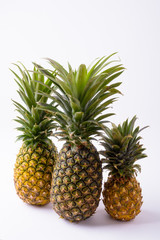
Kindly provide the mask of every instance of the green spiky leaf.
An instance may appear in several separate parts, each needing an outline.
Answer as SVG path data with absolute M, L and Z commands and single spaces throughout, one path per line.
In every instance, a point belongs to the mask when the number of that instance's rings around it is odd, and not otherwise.
M 102 132 L 103 126 L 108 120 L 107 118 L 114 114 L 107 111 L 111 105 L 116 99 L 115 95 L 121 93 L 117 88 L 120 86 L 121 82 L 116 82 L 116 78 L 125 70 L 121 64 L 115 64 L 117 60 L 110 60 L 116 54 L 111 54 L 110 56 L 106 56 L 99 59 L 88 68 L 83 64 L 80 65 L 78 69 L 74 71 L 70 64 L 68 64 L 68 71 L 60 64 L 56 61 L 51 59 L 47 59 L 53 68 L 53 69 L 48 70 L 37 64 L 33 63 L 39 71 L 53 82 L 57 87 L 57 89 L 52 91 L 53 95 L 41 92 L 40 93 L 41 95 L 49 98 L 57 102 L 58 106 L 57 109 L 51 107 L 47 104 L 39 104 L 40 109 L 48 111 L 54 116 L 55 120 L 58 124 L 58 128 L 60 129 L 60 138 L 71 143 L 81 143 L 84 141 L 89 141 Z M 51 74 L 54 71 L 56 71 L 56 76 L 54 79 Z
M 39 94 L 40 89 L 44 94 L 50 94 L 52 90 L 51 86 L 53 82 L 49 79 L 45 80 L 44 76 L 35 66 L 31 74 L 22 63 L 18 64 L 14 64 L 18 69 L 21 75 L 18 75 L 15 71 L 11 70 L 15 77 L 16 77 L 15 81 L 18 87 L 18 93 L 21 99 L 22 104 L 17 101 L 12 100 L 16 109 L 19 114 L 19 116 L 14 120 L 21 125 L 16 129 L 22 133 L 17 137 L 17 140 L 22 140 L 27 145 L 34 145 L 40 142 L 45 142 L 49 141 L 49 138 L 52 134 L 51 128 L 52 129 L 56 126 L 53 123 L 53 119 L 51 119 L 51 114 L 49 115 L 46 110 L 38 109 L 37 105 L 37 101 L 40 101 L 42 103 L 46 103 L 49 97 L 40 95 Z M 51 75 L 54 77 L 54 74 Z
M 109 175 L 114 175 L 126 177 L 129 177 L 138 172 L 136 171 L 141 171 L 141 168 L 139 164 L 135 164 L 136 161 L 143 158 L 147 157 L 147 155 L 143 153 L 145 149 L 141 143 L 140 145 L 141 136 L 138 135 L 140 131 L 147 127 L 143 127 L 141 130 L 139 126 L 135 127 L 136 118 L 137 119 L 135 115 L 131 120 L 130 123 L 127 118 L 127 120 L 117 126 L 114 124 L 112 124 L 112 129 L 107 128 L 105 127 L 104 129 L 105 135 L 102 135 L 102 143 L 101 143 L 104 148 L 104 150 L 100 152 L 105 158 L 103 161 L 104 165 L 104 168 L 110 170 Z

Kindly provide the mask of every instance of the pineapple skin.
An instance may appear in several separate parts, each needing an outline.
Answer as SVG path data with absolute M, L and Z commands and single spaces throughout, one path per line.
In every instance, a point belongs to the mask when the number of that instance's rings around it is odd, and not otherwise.
M 50 200 L 53 205 L 53 209 L 63 218 L 72 222 L 78 222 L 86 219 L 90 217 L 96 210 L 99 204 L 100 197 L 102 185 L 102 168 L 98 153 L 95 147 L 90 143 L 86 146 L 82 145 L 76 146 L 73 150 L 69 144 L 64 144 L 60 152 L 54 169 L 51 190 L 51 198 Z
M 16 191 L 19 197 L 25 202 L 29 204 L 36 205 L 44 205 L 50 202 L 50 192 L 52 176 L 53 169 L 57 155 L 57 150 L 54 144 L 40 144 L 35 147 L 31 146 L 27 147 L 24 143 L 21 147 L 16 160 L 14 171 L 14 182 Z
M 133 219 L 140 213 L 140 209 L 142 204 L 142 200 L 141 189 L 140 184 L 139 184 L 134 176 L 132 177 L 126 178 L 122 177 L 120 178 L 112 176 L 108 178 L 108 181 L 104 183 L 103 198 L 103 204 L 104 202 L 106 212 L 113 218 L 118 220 L 127 221 Z

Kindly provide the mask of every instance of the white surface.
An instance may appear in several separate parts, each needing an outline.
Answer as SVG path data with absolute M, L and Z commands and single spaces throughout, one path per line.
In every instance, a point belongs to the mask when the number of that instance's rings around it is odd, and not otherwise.
M 0 8 L 0 71 L 1 81 L 0 104 L 1 108 L 0 125 L 1 136 L 0 141 L 1 156 L 0 167 L 0 240 L 14 240 L 71 239 L 122 239 L 142 239 L 153 240 L 160 239 L 160 198 L 159 187 L 160 177 L 159 170 L 160 166 L 159 153 L 160 113 L 159 109 L 160 99 L 160 57 L 160 13 L 160 1 L 153 0 L 121 1 L 84 0 L 78 1 L 73 0 L 39 1 L 10 1 L 1 1 Z M 122 122 L 128 117 L 138 116 L 137 124 L 141 126 L 150 125 L 142 134 L 144 144 L 147 149 L 148 158 L 141 160 L 142 172 L 138 177 L 143 190 L 144 202 L 141 214 L 133 221 L 125 223 L 112 220 L 105 212 L 102 202 L 95 215 L 87 220 L 78 224 L 73 224 L 59 218 L 57 214 L 52 210 L 50 205 L 43 207 L 33 207 L 25 204 L 16 195 L 13 183 L 13 166 L 21 143 L 15 143 L 17 133 L 14 129 L 16 125 L 12 120 L 16 115 L 10 98 L 17 99 L 16 86 L 13 80 L 13 76 L 9 70 L 12 62 L 22 61 L 29 69 L 32 61 L 43 62 L 42 57 L 50 57 L 60 62 L 66 66 L 68 61 L 76 68 L 81 62 L 88 64 L 97 57 L 110 54 L 117 51 L 126 69 L 125 73 L 118 79 L 124 81 L 120 89 L 124 94 L 113 106 L 113 110 L 118 114 L 110 119 L 116 123 Z M 59 150 L 61 145 L 57 143 Z

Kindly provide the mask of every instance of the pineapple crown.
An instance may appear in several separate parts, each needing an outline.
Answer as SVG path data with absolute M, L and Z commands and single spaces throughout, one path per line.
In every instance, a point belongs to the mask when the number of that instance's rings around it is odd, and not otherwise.
M 51 90 L 48 88 L 52 85 L 52 81 L 49 79 L 45 80 L 44 76 L 40 73 L 35 66 L 33 70 L 33 75 L 31 76 L 29 72 L 22 63 L 18 64 L 14 64 L 19 70 L 21 74 L 20 77 L 17 73 L 10 69 L 16 78 L 14 79 L 17 84 L 19 88 L 17 91 L 23 103 L 23 105 L 16 101 L 12 100 L 16 108 L 16 111 L 20 114 L 14 120 L 22 126 L 15 128 L 22 133 L 17 137 L 17 140 L 22 140 L 28 147 L 29 145 L 36 146 L 40 143 L 51 143 L 49 138 L 52 134 L 52 129 L 55 128 L 55 123 L 53 123 L 53 119 L 51 118 L 51 114 L 37 108 L 37 101 L 42 103 L 46 103 L 48 99 L 46 96 L 42 96 L 38 94 L 40 90 L 41 91 L 47 94 L 50 94 Z M 54 73 L 52 75 L 54 78 Z M 52 105 L 54 104 L 52 101 Z M 39 83 L 44 83 L 42 84 Z
M 116 126 L 115 124 L 111 124 L 113 128 L 111 130 L 105 126 L 104 131 L 106 135 L 102 135 L 102 144 L 105 150 L 99 152 L 105 157 L 101 160 L 105 164 L 104 169 L 108 169 L 110 171 L 109 175 L 121 177 L 130 177 L 135 174 L 136 175 L 137 175 L 137 171 L 141 171 L 141 169 L 140 165 L 135 163 L 139 159 L 147 157 L 147 155 L 143 153 L 145 149 L 142 144 L 140 144 L 141 135 L 139 137 L 139 133 L 148 126 L 145 127 L 141 129 L 140 129 L 138 125 L 136 128 L 134 127 L 136 119 L 135 115 L 129 123 L 128 119 L 121 125 Z
M 58 123 L 60 131 L 55 134 L 59 135 L 61 139 L 71 144 L 84 144 L 92 139 L 94 139 L 93 135 L 96 135 L 101 129 L 101 124 L 106 123 L 105 119 L 114 113 L 104 113 L 109 107 L 116 99 L 115 97 L 113 98 L 112 96 L 121 92 L 116 88 L 122 83 L 120 82 L 112 83 L 112 81 L 120 75 L 124 71 L 124 67 L 120 64 L 111 67 L 105 68 L 110 64 L 116 62 L 115 60 L 109 61 L 109 60 L 115 53 L 107 57 L 103 57 L 87 68 L 86 69 L 86 65 L 82 64 L 79 66 L 78 70 L 73 71 L 73 70 L 70 64 L 68 64 L 68 70 L 64 69 L 59 63 L 51 59 L 47 59 L 57 73 L 55 79 L 52 75 L 52 70 L 47 70 L 40 66 L 34 63 L 41 73 L 48 77 L 54 84 L 59 89 L 57 90 L 53 89 L 49 87 L 49 89 L 53 94 L 52 96 L 48 94 L 43 92 L 42 95 L 45 96 L 58 103 L 59 107 L 57 108 L 48 104 L 44 103 L 40 103 L 40 108 L 49 111 L 55 118 Z

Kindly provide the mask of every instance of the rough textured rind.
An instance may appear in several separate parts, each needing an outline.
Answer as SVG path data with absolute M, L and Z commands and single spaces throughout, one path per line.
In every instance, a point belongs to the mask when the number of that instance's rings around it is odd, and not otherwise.
M 51 183 L 53 168 L 55 161 L 57 157 L 57 152 L 56 148 L 54 144 L 48 145 L 40 144 L 34 148 L 30 146 L 28 148 L 23 144 L 17 156 L 14 171 L 14 180 L 16 191 L 19 197 L 25 202 L 34 205 L 44 205 L 50 202 L 50 193 Z
M 51 201 L 53 205 L 53 209 L 62 217 L 72 222 L 77 222 L 85 219 L 91 216 L 96 210 L 98 206 L 100 198 L 102 182 L 102 168 L 98 153 L 95 147 L 91 143 L 87 146 L 81 145 L 73 149 L 72 150 L 70 144 L 65 144 L 59 154 L 59 157 L 54 168 L 52 184 L 51 191 Z
M 137 181 L 135 177 L 125 178 L 116 178 L 113 176 L 108 179 L 108 181 L 104 184 L 103 197 L 103 202 L 105 206 L 105 209 L 110 216 L 118 220 L 128 221 L 132 219 L 137 215 L 140 213 L 140 209 L 142 204 L 142 198 L 140 185 Z

